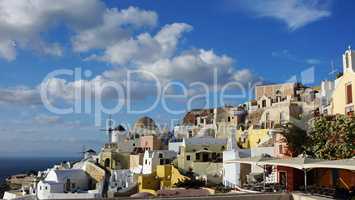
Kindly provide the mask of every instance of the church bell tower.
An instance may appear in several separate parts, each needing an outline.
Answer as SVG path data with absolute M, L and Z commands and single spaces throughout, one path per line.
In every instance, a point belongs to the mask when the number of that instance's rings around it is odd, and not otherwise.
M 343 73 L 350 72 L 355 72 L 355 51 L 352 50 L 350 46 L 348 48 L 343 55 Z

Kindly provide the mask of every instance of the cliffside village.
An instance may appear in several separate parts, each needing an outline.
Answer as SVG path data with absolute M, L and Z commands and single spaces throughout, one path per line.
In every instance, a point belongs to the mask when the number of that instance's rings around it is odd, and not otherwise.
M 255 98 L 237 106 L 229 106 L 207 109 L 197 109 L 189 111 L 171 132 L 160 130 L 152 118 L 146 117 L 139 118 L 130 129 L 121 125 L 107 128 L 108 140 L 99 152 L 87 149 L 83 159 L 75 163 L 63 163 L 45 171 L 39 172 L 37 176 L 10 177 L 7 181 L 19 181 L 22 186 L 20 190 L 5 192 L 3 199 L 12 199 L 33 196 L 39 199 L 90 199 L 102 197 L 118 197 L 122 196 L 145 197 L 149 196 L 160 197 L 203 196 L 217 193 L 221 187 L 237 193 L 243 193 L 263 191 L 292 191 L 306 189 L 307 183 L 326 188 L 336 183 L 338 187 L 350 190 L 355 187 L 355 159 L 335 160 L 318 160 L 309 158 L 305 155 L 294 156 L 283 136 L 283 125 L 291 122 L 301 127 L 308 123 L 301 123 L 319 115 L 354 115 L 355 87 L 351 87 L 355 80 L 355 52 L 348 48 L 343 55 L 343 74 L 334 80 L 322 81 L 320 87 L 308 87 L 300 83 L 290 83 L 259 85 L 255 87 Z M 190 181 L 197 181 L 204 184 L 200 187 L 187 189 L 178 186 Z

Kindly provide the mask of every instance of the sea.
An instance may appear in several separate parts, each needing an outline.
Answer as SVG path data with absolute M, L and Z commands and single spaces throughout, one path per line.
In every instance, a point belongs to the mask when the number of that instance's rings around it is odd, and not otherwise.
M 0 156 L 0 183 L 4 181 L 5 181 L 6 178 L 16 174 L 25 173 L 29 172 L 30 171 L 38 171 L 45 170 L 52 167 L 56 164 L 60 164 L 62 162 L 67 161 L 71 161 L 71 162 L 80 160 L 80 158 L 74 157 L 62 157 L 46 158 L 42 157 L 38 158 L 27 158 L 29 157 L 21 158 L 17 157 L 11 158 L 10 157 L 2 158 Z

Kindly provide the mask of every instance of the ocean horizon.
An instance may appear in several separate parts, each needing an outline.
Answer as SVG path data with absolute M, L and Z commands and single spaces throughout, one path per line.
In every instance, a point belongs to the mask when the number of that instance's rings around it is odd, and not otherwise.
M 45 170 L 49 168 L 53 167 L 53 165 L 58 164 L 65 161 L 75 161 L 80 160 L 80 157 L 0 157 L 0 182 L 4 182 L 6 178 L 16 174 L 25 173 L 29 172 L 30 171 L 38 171 Z

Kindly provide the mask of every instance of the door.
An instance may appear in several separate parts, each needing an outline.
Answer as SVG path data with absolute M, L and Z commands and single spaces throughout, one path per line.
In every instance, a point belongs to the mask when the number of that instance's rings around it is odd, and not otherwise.
M 283 171 L 281 172 L 279 172 L 279 183 L 282 189 L 286 189 L 287 183 L 287 173 Z
M 111 167 L 110 164 L 111 162 L 109 158 L 106 158 L 104 164 L 104 165 L 106 168 L 110 168 Z
M 209 160 L 209 153 L 205 152 L 202 153 L 203 157 L 202 155 L 203 162 L 208 162 Z

